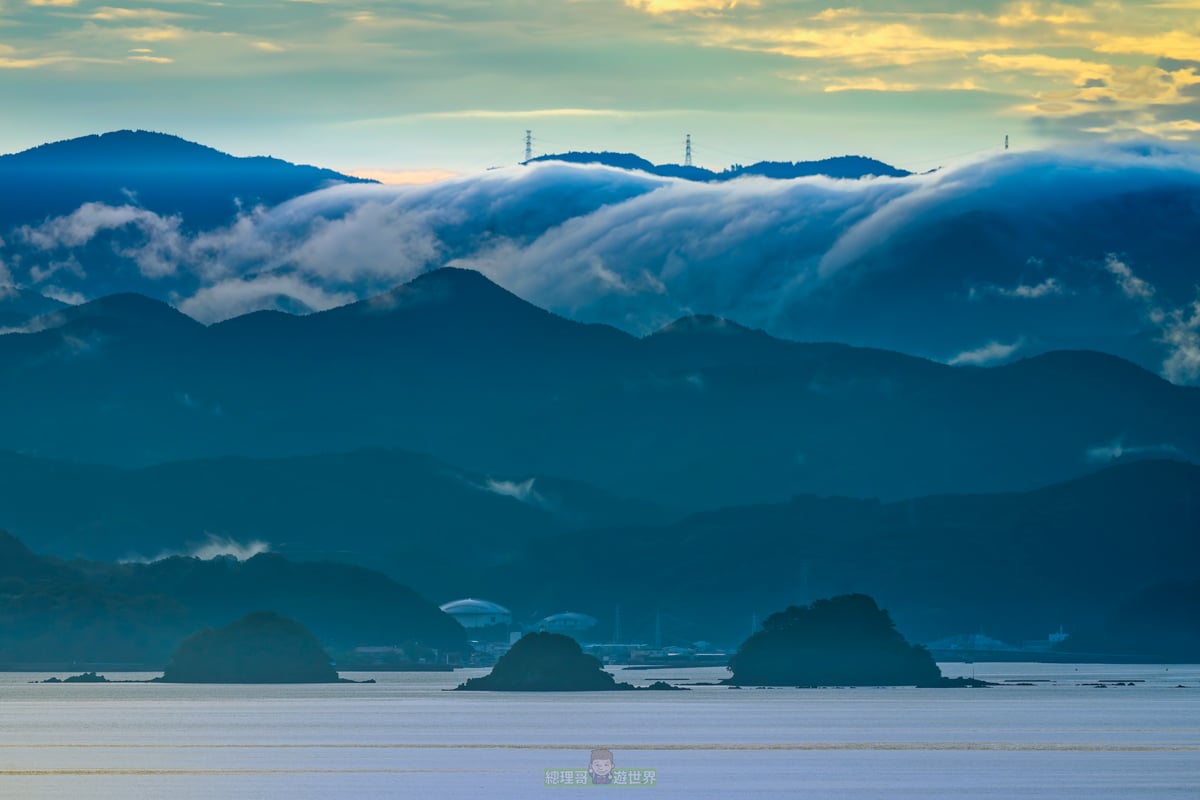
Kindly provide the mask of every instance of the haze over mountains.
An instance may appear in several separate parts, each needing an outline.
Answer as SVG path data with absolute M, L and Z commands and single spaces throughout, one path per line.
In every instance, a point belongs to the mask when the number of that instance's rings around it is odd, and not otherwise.
M 755 176 L 785 180 L 803 177 L 821 176 L 833 178 L 857 179 L 871 177 L 903 177 L 913 174 L 877 160 L 860 156 L 844 156 L 804 162 L 758 162 L 749 166 L 733 165 L 719 172 L 696 166 L 673 164 L 655 164 L 634 154 L 607 152 L 570 152 L 539 156 L 522 163 L 527 164 L 550 162 L 585 164 L 597 164 L 625 170 L 634 170 L 660 176 L 707 182 L 733 180 L 737 178 Z
M 718 315 L 793 340 L 846 342 L 956 363 L 996 363 L 1058 349 L 1092 349 L 1119 355 L 1179 383 L 1200 382 L 1200 331 L 1194 253 L 1200 245 L 1200 163 L 1190 151 L 1143 147 L 1010 153 L 917 176 L 846 180 L 811 177 L 781 180 L 752 175 L 711 183 L 593 164 L 538 162 L 420 187 L 354 186 L 346 176 L 274 162 L 234 159 L 168 136 L 123 133 L 49 147 L 86 152 L 100 171 L 66 158 L 54 172 L 27 172 L 48 185 L 79 169 L 53 207 L 21 199 L 33 190 L 9 191 L 9 214 L 0 214 L 0 284 L 73 302 L 131 290 L 168 301 L 207 323 L 259 309 L 321 310 L 374 296 L 431 269 L 449 265 L 475 269 L 542 307 L 581 321 L 602 322 L 642 336 L 688 314 Z M 28 297 L 19 306 L 0 299 L 0 312 L 11 326 L 30 313 Z M 182 177 L 154 190 L 137 182 L 159 170 Z
M 245 560 L 172 557 L 147 564 L 111 564 L 77 561 L 65 562 L 33 552 L 17 539 L 0 530 L 0 663 L 9 669 L 29 668 L 30 663 L 76 663 L 119 662 L 160 667 L 182 639 L 202 627 L 215 626 L 268 606 L 304 619 L 328 646 L 346 651 L 364 643 L 394 645 L 419 640 L 426 646 L 460 652 L 466 649 L 464 630 L 436 606 L 378 572 L 347 565 L 327 563 L 294 563 L 278 555 L 261 554 Z
M 71 214 L 86 203 L 137 207 L 165 217 L 180 215 L 187 230 L 209 229 L 233 221 L 240 211 L 259 205 L 275 205 L 300 195 L 336 184 L 373 182 L 322 168 L 298 165 L 270 157 L 239 158 L 171 135 L 137 131 L 118 131 L 47 144 L 14 154 L 0 156 L 0 178 L 6 190 L 0 195 L 0 216 L 6 228 L 38 224 L 47 219 Z
M 1023 493 L 925 497 L 891 503 L 841 498 L 797 497 L 786 503 L 738 507 L 688 517 L 667 526 L 637 526 L 593 531 L 588 535 L 530 542 L 524 557 L 493 571 L 485 584 L 493 594 L 504 587 L 513 605 L 538 608 L 579 607 L 610 622 L 614 603 L 622 603 L 622 628 L 648 638 L 660 613 L 669 627 L 696 635 L 734 637 L 749 631 L 751 613 L 764 614 L 793 603 L 865 590 L 889 608 L 906 634 L 928 642 L 950 633 L 981 631 L 1013 643 L 1043 637 L 1063 624 L 1069 631 L 1098 631 L 1119 607 L 1153 585 L 1195 577 L 1200 538 L 1200 466 L 1178 462 L 1150 461 L 1120 465 L 1073 481 Z
M 388 446 L 430 454 L 460 468 L 515 481 L 538 475 L 580 479 L 607 492 L 689 511 L 737 503 L 776 501 L 804 491 L 890 498 L 947 492 L 1027 489 L 1075 476 L 1129 452 L 1192 457 L 1200 451 L 1200 389 L 1176 386 L 1115 357 L 1085 352 L 1052 353 L 994 368 L 951 367 L 886 351 L 788 342 L 711 317 L 686 318 L 641 340 L 612 328 L 573 322 L 532 306 L 470 271 L 446 269 L 427 274 L 378 298 L 305 317 L 261 312 L 206 328 L 166 305 L 137 295 L 114 296 L 41 317 L 28 332 L 0 336 L 0 448 L 36 456 L 130 466 L 234 454 L 266 457 Z
M 138 470 L 39 459 L 0 453 L 0 530 L 17 531 L 40 552 L 58 557 L 141 562 L 172 555 L 225 553 L 244 556 L 267 550 L 303 560 L 331 559 L 376 567 L 441 602 L 478 590 L 477 575 L 524 552 L 525 544 L 590 528 L 662 523 L 678 517 L 649 503 L 615 497 L 576 482 L 543 477 L 508 480 L 470 473 L 426 456 L 399 451 L 365 450 L 349 453 L 260 460 L 233 457 L 165 464 Z
M 347 561 L 375 569 L 439 602 L 469 594 L 501 599 L 524 625 L 568 608 L 601 618 L 600 637 L 612 636 L 613 609 L 620 605 L 625 635 L 650 641 L 656 623 L 676 643 L 704 639 L 734 645 L 746 634 L 752 615 L 821 597 L 868 590 L 890 608 L 907 633 L 924 642 L 977 629 L 1011 642 L 1040 637 L 1060 625 L 1097 635 L 1111 622 L 1130 627 L 1121 608 L 1160 585 L 1194 578 L 1200 519 L 1200 466 L 1174 461 L 1134 461 L 1047 488 L 1018 493 L 923 497 L 895 502 L 803 495 L 782 503 L 727 508 L 672 520 L 650 506 L 615 502 L 556 481 L 474 484 L 468 476 L 428 458 L 379 451 L 272 461 L 224 460 L 173 464 L 135 472 L 7 457 L 0 459 L 0 526 L 19 531 L 44 554 L 111 560 L 141 553 L 158 560 L 147 568 L 80 568 L 93 583 L 126 596 L 171 596 L 204 607 L 208 625 L 262 607 L 280 607 L 275 584 L 254 586 L 272 560 L 254 553 L 269 550 L 291 559 Z M 388 607 L 349 591 L 337 610 L 318 611 L 334 581 L 365 581 L 338 567 L 315 565 L 287 568 L 289 609 L 341 647 L 417 638 L 414 633 L 385 635 L 376 627 Z M 208 568 L 179 555 L 211 556 L 224 552 L 250 559 L 237 594 L 213 585 L 234 567 Z M 334 619 L 367 600 L 358 623 L 333 632 Z M 302 614 L 293 609 L 304 595 L 310 598 Z M 1151 596 L 1140 618 L 1153 618 Z M 1153 642 L 1142 641 L 1142 652 L 1156 652 Z
M 826 594 L 860 591 L 879 597 L 908 633 L 924 640 L 985 627 L 994 635 L 1028 639 L 1062 623 L 1100 632 L 1118 611 L 1197 577 L 1200 436 L 1200 310 L 1194 297 L 1200 163 L 1188 154 L 1121 150 L 1076 154 L 1016 154 L 931 175 L 847 180 L 747 176 L 707 182 L 594 164 L 538 163 L 426 187 L 322 186 L 345 177 L 277 162 L 238 159 L 144 132 L 55 145 L 62 159 L 23 154 L 31 175 L 54 166 L 70 191 L 46 191 L 58 217 L 19 218 L 31 208 L 10 201 L 0 236 L 0 524 L 41 553 L 62 558 L 151 560 L 211 543 L 249 556 L 267 547 L 294 560 L 332 559 L 373 566 L 435 601 L 486 593 L 528 621 L 569 609 L 605 618 L 621 603 L 629 630 L 646 635 L 658 610 L 672 636 L 740 641 L 750 616 Z M 148 157 L 69 177 L 107 147 L 128 155 L 130 142 L 145 144 Z

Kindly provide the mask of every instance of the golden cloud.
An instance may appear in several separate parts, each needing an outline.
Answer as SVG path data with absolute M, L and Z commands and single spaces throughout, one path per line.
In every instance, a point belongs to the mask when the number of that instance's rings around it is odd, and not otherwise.
M 756 7 L 760 5 L 760 0 L 625 0 L 625 5 L 652 14 L 662 14 L 684 12 L 719 12 L 732 10 L 740 6 L 749 7 Z
M 823 92 L 832 93 L 847 91 L 901 92 L 910 92 L 915 91 L 919 88 L 916 84 L 888 82 L 876 76 L 861 78 L 850 78 L 840 79 L 835 83 L 826 86 Z
M 421 168 L 409 169 L 360 168 L 342 171 L 346 174 L 356 177 L 378 181 L 383 184 L 396 185 L 424 185 L 441 181 L 456 177 L 458 173 L 440 169 Z
M 103 6 L 86 15 L 87 19 L 102 21 L 157 20 L 186 18 L 191 15 L 150 8 L 133 9 L 121 7 L 115 7 Z
M 852 22 L 838 27 L 814 28 L 803 27 L 750 29 L 730 25 L 713 27 L 706 36 L 706 44 L 773 53 L 795 58 L 840 61 L 860 66 L 905 66 L 926 62 L 962 59 L 981 52 L 1018 48 L 1023 45 L 1022 41 L 999 37 L 945 37 L 930 33 L 920 27 L 904 23 Z
M 149 27 L 125 29 L 119 32 L 129 40 L 141 42 L 151 42 L 175 40 L 182 38 L 186 32 L 182 29 L 174 26 L 167 26 L 163 27 Z
M 1173 30 L 1152 35 L 1136 36 L 1125 35 L 1119 36 L 1106 33 L 1095 33 L 1093 37 L 1096 52 L 1116 54 L 1138 54 L 1182 60 L 1200 60 L 1200 36 L 1180 30 Z
M 1058 57 L 1040 53 L 1001 55 L 989 53 L 979 57 L 978 63 L 986 69 L 995 71 L 1020 72 L 1045 77 L 1068 79 L 1077 84 L 1082 84 L 1095 79 L 1107 80 L 1112 77 L 1113 67 L 1106 63 L 1086 61 L 1080 59 Z
M 1004 27 L 1018 27 L 1036 24 L 1045 24 L 1057 26 L 1087 24 L 1094 22 L 1095 18 L 1091 11 L 1083 8 L 1055 3 L 1047 5 L 1028 2 L 1018 2 L 1010 5 L 998 16 L 992 20 L 997 24 Z

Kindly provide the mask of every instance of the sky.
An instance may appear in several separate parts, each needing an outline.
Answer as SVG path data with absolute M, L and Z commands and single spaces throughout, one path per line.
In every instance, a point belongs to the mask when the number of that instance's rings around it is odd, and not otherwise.
M 815 0 L 238 0 L 225 3 L 164 0 L 113 5 L 87 0 L 0 0 L 0 102 L 5 110 L 0 152 L 18 151 L 45 142 L 128 127 L 169 132 L 239 155 L 264 154 L 399 182 L 421 181 L 515 163 L 523 158 L 525 130 L 533 131 L 535 154 L 598 149 L 638 153 L 658 163 L 682 162 L 686 134 L 693 138 L 695 164 L 712 168 L 764 160 L 802 160 L 859 152 L 919 172 L 1001 148 L 1008 134 L 1015 150 L 1101 139 L 1200 140 L 1200 0 L 1149 2 L 994 2 L 990 0 Z

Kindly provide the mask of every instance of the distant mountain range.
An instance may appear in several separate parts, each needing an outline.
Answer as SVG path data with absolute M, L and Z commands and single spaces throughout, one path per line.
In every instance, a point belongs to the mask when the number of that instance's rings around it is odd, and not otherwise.
M 779 504 L 733 507 L 664 523 L 639 508 L 607 511 L 608 524 L 577 528 L 541 507 L 555 495 L 549 480 L 537 499 L 476 487 L 434 460 L 395 453 L 367 453 L 267 461 L 231 460 L 174 464 L 132 474 L 83 465 L 5 458 L 0 476 L 2 518 L 42 552 L 82 555 L 87 563 L 36 558 L 0 537 L 0 580 L 17 577 L 30 587 L 53 585 L 65 611 L 56 626 L 81 626 L 73 659 L 102 646 L 101 631 L 134 630 L 140 647 L 170 648 L 165 639 L 147 640 L 153 630 L 219 622 L 259 608 L 279 609 L 306 622 L 329 644 L 341 647 L 416 639 L 442 647 L 446 638 L 414 599 L 372 571 L 311 562 L 326 559 L 368 565 L 440 602 L 459 596 L 483 596 L 512 608 L 520 625 L 566 610 L 588 613 L 602 621 L 593 635 L 604 641 L 617 635 L 613 619 L 619 606 L 624 640 L 651 642 L 657 626 L 669 645 L 704 639 L 734 646 L 749 632 L 752 620 L 792 604 L 850 592 L 871 592 L 889 609 L 905 634 L 922 642 L 979 630 L 1013 643 L 1041 637 L 1061 626 L 1077 636 L 1082 652 L 1192 653 L 1200 640 L 1196 617 L 1188 615 L 1200 533 L 1200 466 L 1172 461 L 1133 462 L 1030 492 L 926 497 L 894 502 L 803 495 Z M 153 564 L 95 565 L 131 548 L 191 548 L 200 556 L 239 550 L 235 542 L 204 538 L 205 533 L 241 536 L 243 557 L 258 549 L 249 537 L 269 541 L 276 554 L 205 561 L 152 550 Z M 49 626 L 26 605 L 36 591 L 0 586 L 0 617 L 23 641 Z M 99 592 L 112 612 L 98 620 L 85 606 Z M 113 634 L 113 649 L 128 645 L 127 636 Z
M 196 318 L 211 323 L 263 308 L 307 314 L 375 296 L 421 273 L 448 265 L 476 269 L 539 306 L 580 321 L 605 323 L 642 337 L 687 314 L 725 317 L 791 340 L 844 342 L 963 364 L 994 364 L 1057 350 L 1096 350 L 1124 358 L 1179 383 L 1200 385 L 1194 254 L 1200 247 L 1200 170 L 1186 154 L 1132 147 L 1010 152 L 917 176 L 857 155 L 810 162 L 767 162 L 715 172 L 649 162 L 628 153 L 565 153 L 421 187 L 377 186 L 330 171 L 262 158 L 237 158 L 168 135 L 125 131 L 61 142 L 0 158 L 0 177 L 8 190 L 0 202 L 0 329 L 14 328 L 56 307 L 129 291 L 171 303 Z M 742 176 L 797 177 L 813 173 L 840 177 L 895 176 L 879 180 L 728 180 Z
M 1137 637 L 1129 606 L 1134 597 L 1163 582 L 1197 580 L 1200 549 L 1200 466 L 1176 461 L 1148 461 L 1119 465 L 1079 479 L 1028 492 L 924 497 L 896 502 L 800 496 L 782 504 L 737 507 L 691 516 L 667 526 L 639 526 L 592 531 L 588 535 L 529 542 L 524 556 L 481 580 L 489 596 L 517 607 L 576 609 L 597 616 L 608 631 L 619 603 L 622 631 L 636 640 L 651 641 L 656 620 L 679 641 L 719 635 L 735 642 L 750 629 L 751 619 L 796 603 L 851 592 L 868 592 L 890 610 L 902 632 L 920 642 L 952 634 L 980 632 L 1015 643 L 1044 637 L 1062 624 L 1068 632 L 1089 634 L 1093 653 L 1122 644 L 1134 652 L 1151 653 L 1177 649 L 1167 638 L 1155 643 L 1149 635 Z M 1136 618 L 1142 626 L 1159 614 L 1161 635 L 1200 641 L 1200 617 L 1188 621 L 1181 607 L 1142 596 Z M 1114 636 L 1096 635 L 1108 627 Z
M 214 227 L 231 221 L 240 210 L 264 204 L 270 206 L 331 185 L 373 182 L 317 167 L 297 165 L 271 157 L 236 157 L 169 134 L 124 130 L 46 144 L 15 154 L 0 156 L 0 183 L 6 188 L 0 195 L 0 230 L 39 223 L 50 217 L 70 214 L 86 203 L 131 205 L 166 216 L 181 215 L 190 230 Z
M 20 327 L 36 317 L 46 315 L 53 311 L 67 307 L 65 303 L 42 295 L 33 290 L 11 287 L 0 287 L 0 329 Z
M 262 554 L 241 562 L 228 557 L 209 560 L 175 557 L 147 564 L 117 564 L 77 561 L 66 562 L 32 553 L 22 542 L 0 530 L 0 664 L 10 669 L 40 663 L 118 663 L 160 667 L 181 640 L 200 628 L 223 625 L 253 611 L 269 608 L 303 621 L 330 648 L 349 649 L 362 645 L 395 646 L 410 642 L 462 652 L 466 647 L 464 629 L 436 606 L 379 573 L 364 568 L 330 563 L 294 563 L 277 555 Z
M 784 341 L 713 317 L 687 317 L 645 338 L 552 315 L 506 292 L 475 272 L 447 269 L 429 273 L 385 295 L 318 314 L 255 313 L 207 328 L 162 303 L 132 294 L 110 297 L 40 317 L 26 332 L 0 336 L 0 449 L 42 457 L 132 466 L 231 455 L 271 457 L 385 447 L 425 453 L 477 474 L 520 480 L 541 475 L 579 480 L 609 493 L 684 511 L 780 500 L 802 492 L 892 498 L 942 493 L 1023 490 L 1077 476 L 1120 457 L 1193 456 L 1200 451 L 1200 389 L 1175 386 L 1121 359 L 1090 352 L 1056 352 L 993 368 L 953 367 L 885 351 Z
M 524 163 L 557 162 L 580 164 L 598 164 L 628 170 L 635 170 L 659 176 L 706 182 L 717 182 L 753 176 L 784 180 L 803 177 L 822 176 L 844 179 L 859 179 L 869 177 L 904 177 L 912 173 L 871 158 L 849 155 L 812 161 L 792 162 L 761 161 L 747 166 L 736 164 L 719 172 L 699 167 L 675 164 L 655 164 L 632 153 L 571 151 L 564 153 L 539 156 Z
M 383 577 L 308 564 L 327 557 L 376 567 L 433 599 L 483 593 L 527 619 L 571 609 L 608 621 L 619 603 L 628 635 L 650 636 L 657 610 L 671 638 L 741 641 L 751 617 L 823 595 L 861 591 L 879 598 L 909 637 L 924 640 L 975 630 L 1017 641 L 1064 624 L 1099 643 L 1130 639 L 1164 597 L 1192 603 L 1196 574 L 1200 388 L 1195 388 L 1194 252 L 1200 244 L 1192 162 L 1123 152 L 1092 159 L 1014 154 L 960 170 L 896 181 L 727 181 L 741 175 L 902 175 L 867 158 L 739 167 L 720 174 L 652 164 L 624 154 L 573 154 L 421 189 L 357 186 L 349 176 L 269 159 L 241 159 L 161 134 L 121 132 L 44 146 L 0 161 L 0 424 L 0 521 L 42 554 L 110 560 L 190 551 L 212 537 L 270 542 L 277 554 L 244 562 L 169 560 L 148 567 L 67 565 L 0 540 L 0 598 L 0 625 L 18 626 L 29 653 L 61 607 L 81 648 L 127 635 L 158 653 L 181 624 L 219 623 L 216 601 L 199 599 L 216 581 L 234 598 L 219 613 L 244 614 L 260 580 L 297 605 L 273 609 L 320 629 L 302 614 L 305 582 L 369 585 L 372 607 L 410 601 Z M 342 642 L 402 635 L 400 628 L 367 627 Z M 121 611 L 96 629 L 86 615 L 98 605 Z M 810 341 L 785 340 L 729 316 Z
M 44 460 L 0 453 L 0 530 L 14 531 L 44 555 L 109 561 L 154 559 L 168 554 L 268 548 L 273 552 L 308 561 L 328 559 L 378 568 L 441 603 L 477 589 L 473 576 L 522 554 L 528 541 L 558 538 L 582 529 L 666 522 L 675 517 L 652 504 L 619 498 L 576 482 L 535 476 L 515 480 L 467 472 L 425 456 L 396 451 L 372 450 L 268 460 L 228 458 L 172 463 L 132 471 L 99 465 Z

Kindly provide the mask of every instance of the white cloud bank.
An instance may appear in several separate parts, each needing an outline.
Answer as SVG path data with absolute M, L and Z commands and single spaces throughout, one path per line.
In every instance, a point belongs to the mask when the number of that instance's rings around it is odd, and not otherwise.
M 266 542 L 254 540 L 244 543 L 239 542 L 229 537 L 218 535 L 208 532 L 204 541 L 190 546 L 187 551 L 173 550 L 166 550 L 151 558 L 133 556 L 123 559 L 123 563 L 151 563 L 169 558 L 182 556 L 196 558 L 207 561 L 222 557 L 232 557 L 239 561 L 245 561 L 261 554 L 270 552 L 270 545 Z
M 229 227 L 187 236 L 178 219 L 135 208 L 92 205 L 19 233 L 29 264 L 63 262 L 86 248 L 110 252 L 194 317 L 208 323 L 262 308 L 323 309 L 378 293 L 430 269 L 450 265 L 476 269 L 523 298 L 560 313 L 645 334 L 686 313 L 716 314 L 787 337 L 835 339 L 939 357 L 959 351 L 952 363 L 985 363 L 1060 345 L 1103 347 L 1117 320 L 1152 322 L 1168 378 L 1186 383 L 1200 379 L 1200 310 L 1177 298 L 1189 282 L 1178 278 L 1196 263 L 1182 260 L 1193 244 L 1200 245 L 1200 210 L 1181 204 L 1164 217 L 1154 208 L 1122 208 L 1123 198 L 1200 192 L 1200 154 L 1127 147 L 1005 154 L 909 178 L 839 181 L 819 177 L 786 181 L 749 178 L 718 184 L 700 184 L 601 167 L 548 163 L 504 169 L 423 186 L 341 186 L 301 197 L 273 209 L 248 211 Z M 1166 227 L 1179 243 L 1178 253 L 1135 254 L 1139 276 L 1111 253 L 1135 250 L 1154 239 L 1155 226 Z M 63 269 L 54 274 L 57 291 L 93 296 L 86 279 Z M 1068 329 L 1095 335 L 1081 343 L 1062 334 Z
M 1007 344 L 994 341 L 975 349 L 964 351 L 951 358 L 947 363 L 954 366 L 987 366 L 1004 362 L 1012 358 L 1022 345 L 1020 341 Z

